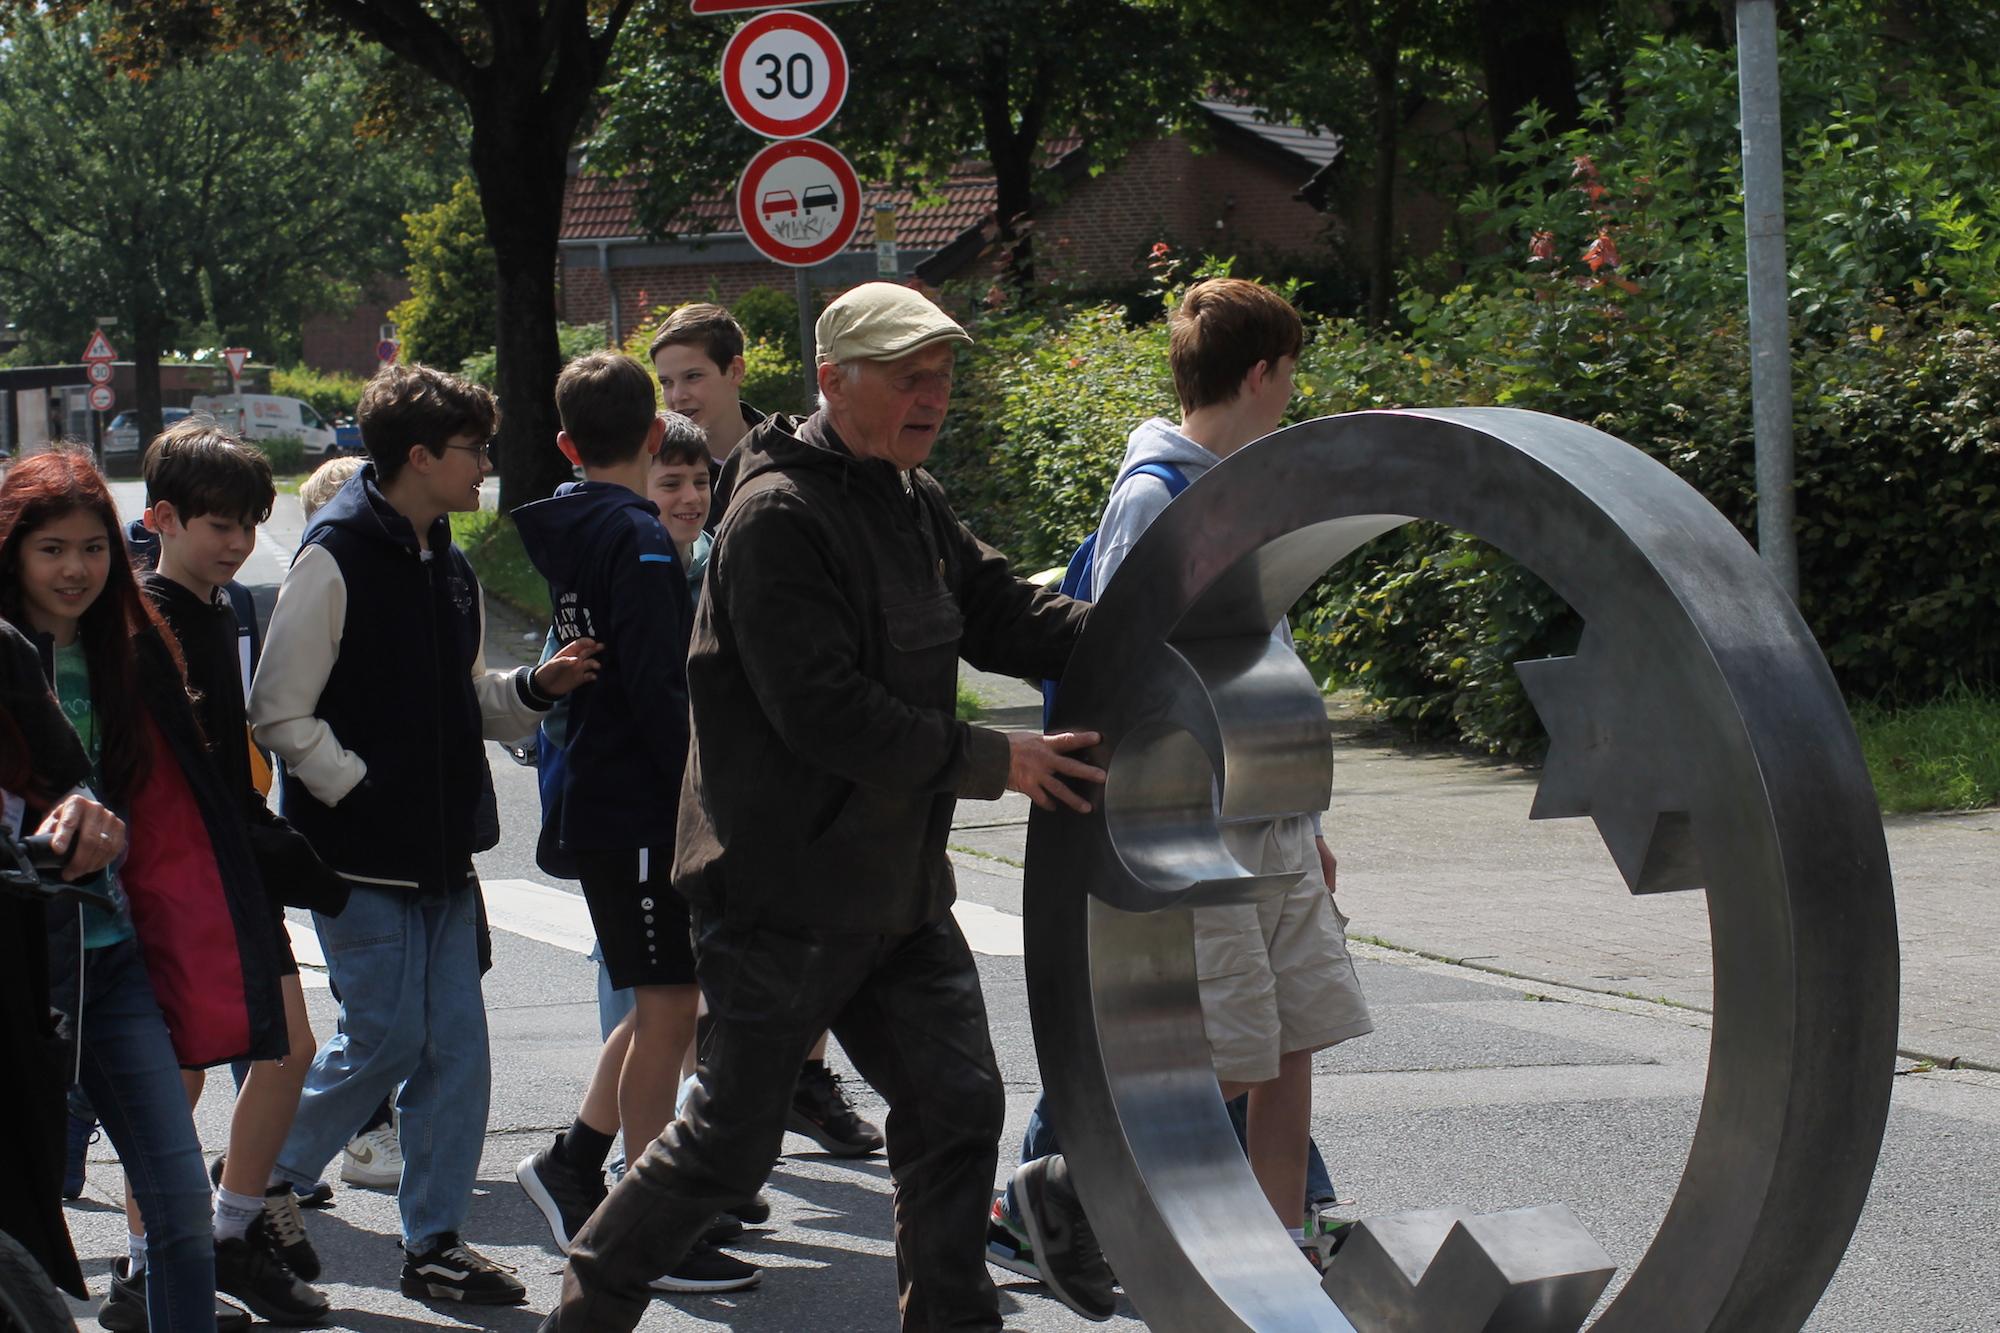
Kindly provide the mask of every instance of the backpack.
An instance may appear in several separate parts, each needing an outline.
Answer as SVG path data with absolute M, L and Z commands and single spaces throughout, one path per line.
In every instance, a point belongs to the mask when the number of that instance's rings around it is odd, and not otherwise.
M 1063 594 L 1081 600 L 1089 601 L 1094 577 L 1094 552 L 1099 533 L 1094 531 L 1085 537 L 1072 556 L 1057 589 Z M 1113 493 L 1124 480 L 1135 475 L 1147 475 L 1159 480 L 1167 487 L 1171 501 L 1190 485 L 1188 479 L 1176 465 L 1160 462 L 1139 463 L 1117 477 L 1112 488 Z M 1044 702 L 1043 725 L 1045 732 L 1054 707 L 1058 682 L 1052 679 L 1044 679 L 1041 685 Z

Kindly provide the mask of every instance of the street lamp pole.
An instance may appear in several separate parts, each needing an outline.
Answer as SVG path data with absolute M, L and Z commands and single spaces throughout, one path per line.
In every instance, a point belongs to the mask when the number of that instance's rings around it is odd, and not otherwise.
M 1795 603 L 1799 594 L 1794 523 L 1795 513 L 1791 367 L 1788 325 L 1788 278 L 1785 239 L 1778 58 L 1774 0 L 1737 0 L 1737 27 L 1750 347 L 1757 503 L 1757 546 L 1768 568 Z

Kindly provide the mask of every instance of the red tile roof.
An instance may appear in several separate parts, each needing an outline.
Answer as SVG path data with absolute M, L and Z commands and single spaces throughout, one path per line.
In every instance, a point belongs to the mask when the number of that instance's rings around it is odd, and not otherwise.
M 914 190 L 873 183 L 864 186 L 863 224 L 848 249 L 872 253 L 875 233 L 865 222 L 877 204 L 888 203 L 897 211 L 897 242 L 904 250 L 935 251 L 992 214 L 996 200 L 996 183 L 984 162 L 968 162 L 955 169 L 939 192 L 943 199 L 918 207 Z M 585 174 L 570 177 L 560 237 L 565 241 L 632 238 L 641 234 L 632 207 L 642 179 L 634 176 L 611 178 Z M 713 196 L 694 201 L 675 229 L 683 237 L 740 232 L 732 196 Z

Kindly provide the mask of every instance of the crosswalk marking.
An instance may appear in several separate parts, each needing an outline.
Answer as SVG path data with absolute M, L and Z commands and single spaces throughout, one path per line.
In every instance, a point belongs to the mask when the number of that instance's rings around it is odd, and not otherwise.
M 495 879 L 482 881 L 490 927 L 587 956 L 595 942 L 595 933 L 583 897 L 531 879 Z M 1023 919 L 984 904 L 961 899 L 951 909 L 972 951 L 981 955 L 1018 957 L 1024 954 Z M 326 959 L 315 930 L 308 924 L 288 919 L 286 924 L 305 989 L 327 989 Z

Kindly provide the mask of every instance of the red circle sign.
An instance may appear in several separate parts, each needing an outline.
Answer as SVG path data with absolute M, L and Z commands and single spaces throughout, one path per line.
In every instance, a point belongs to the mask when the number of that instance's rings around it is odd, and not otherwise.
M 740 179 L 737 191 L 737 215 L 748 239 L 765 256 L 781 264 L 806 268 L 824 262 L 845 248 L 857 230 L 861 209 L 861 186 L 854 168 L 839 151 L 818 140 L 798 139 L 769 144 L 753 158 Z
M 720 69 L 723 92 L 730 109 L 748 128 L 768 138 L 789 139 L 811 134 L 830 121 L 842 106 L 848 85 L 848 68 L 844 50 L 829 26 L 812 16 L 788 10 L 758 15 L 738 29 L 726 47 Z
M 98 384 L 91 387 L 88 392 L 88 403 L 91 410 L 102 411 L 109 410 L 115 403 L 114 391 L 107 385 Z

